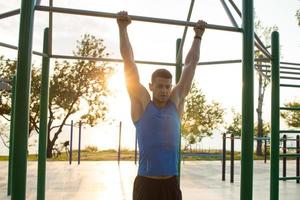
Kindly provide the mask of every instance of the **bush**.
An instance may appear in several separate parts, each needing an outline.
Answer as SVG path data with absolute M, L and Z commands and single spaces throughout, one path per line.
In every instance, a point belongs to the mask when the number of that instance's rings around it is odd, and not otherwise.
M 89 145 L 85 147 L 85 151 L 88 152 L 98 152 L 98 147 L 97 146 L 93 146 Z

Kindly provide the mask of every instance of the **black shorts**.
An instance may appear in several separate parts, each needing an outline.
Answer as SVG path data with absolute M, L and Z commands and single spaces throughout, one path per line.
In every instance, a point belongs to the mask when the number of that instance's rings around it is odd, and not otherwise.
M 133 192 L 133 200 L 182 200 L 182 194 L 176 177 L 175 176 L 168 179 L 154 179 L 141 176 L 137 176 L 135 179 L 134 183 Z

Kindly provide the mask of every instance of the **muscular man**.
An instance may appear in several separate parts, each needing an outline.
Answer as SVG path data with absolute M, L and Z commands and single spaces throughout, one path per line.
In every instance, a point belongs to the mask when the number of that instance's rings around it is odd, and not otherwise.
M 199 59 L 201 39 L 204 32 L 206 23 L 199 20 L 194 28 L 195 36 L 191 47 L 185 60 L 183 73 L 177 85 L 172 89 L 172 74 L 167 70 L 163 69 L 159 69 L 153 72 L 149 88 L 152 93 L 152 98 L 148 91 L 140 82 L 139 76 L 132 49 L 127 32 L 127 26 L 132 22 L 126 11 L 118 12 L 117 22 L 119 27 L 120 43 L 120 50 L 124 63 L 124 67 L 127 90 L 131 101 L 131 116 L 136 129 L 139 148 L 139 163 L 138 174 L 135 179 L 133 189 L 133 200 L 182 200 L 182 195 L 176 178 L 178 171 L 180 128 L 180 122 L 183 110 L 184 100 L 190 90 L 196 67 Z

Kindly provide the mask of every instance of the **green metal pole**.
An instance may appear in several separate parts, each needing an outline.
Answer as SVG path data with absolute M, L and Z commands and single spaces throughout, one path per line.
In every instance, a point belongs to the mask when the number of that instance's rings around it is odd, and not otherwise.
M 243 62 L 242 60 L 243 68 L 243 79 L 242 102 L 242 124 L 241 159 L 241 173 L 240 200 L 252 200 L 253 180 L 253 151 L 254 111 L 254 86 L 253 82 L 254 60 L 254 42 L 253 19 L 253 0 L 243 0 L 243 13 L 242 17 L 243 21 Z
M 32 43 L 34 11 L 35 0 L 22 0 L 21 6 L 19 34 L 18 55 L 17 71 L 16 94 L 15 117 L 15 126 L 14 130 L 15 132 L 13 146 L 13 162 L 12 185 L 12 200 L 26 200 L 26 186 L 27 164 L 27 147 L 28 143 L 29 123 L 29 104 L 31 72 Z
M 179 50 L 181 42 L 181 40 L 179 37 L 176 41 L 176 85 L 179 82 L 182 71 L 182 48 L 180 52 L 179 51 Z
M 179 82 L 182 71 L 182 47 L 180 51 L 181 40 L 179 37 L 176 41 L 176 85 Z M 180 130 L 179 142 L 178 157 L 179 155 L 178 166 L 178 182 L 180 186 L 180 182 L 181 166 L 181 132 Z
M 11 113 L 10 130 L 9 148 L 9 157 L 8 174 L 8 179 L 7 190 L 7 194 L 8 196 L 11 195 L 12 181 L 12 171 L 13 163 L 12 165 L 13 159 L 13 143 L 14 131 L 15 113 L 15 103 L 16 83 L 16 76 L 14 75 L 12 79 L 12 87 L 11 104 Z
M 280 77 L 279 79 L 280 74 L 279 70 L 280 66 L 279 40 L 279 33 L 275 31 L 272 34 L 272 88 L 271 113 L 271 155 L 270 178 L 270 200 L 279 200 L 279 144 L 280 132 L 279 134 L 280 126 L 280 87 L 279 89 L 280 83 Z
M 49 57 L 43 57 L 42 64 L 42 78 L 41 82 L 40 105 L 40 126 L 39 139 L 38 168 L 37 191 L 37 199 L 40 200 L 44 200 L 45 198 L 45 188 L 46 166 L 46 149 L 47 145 L 48 127 L 48 119 L 49 85 Z M 44 33 L 44 38 L 43 53 L 48 54 L 48 28 L 45 28 Z

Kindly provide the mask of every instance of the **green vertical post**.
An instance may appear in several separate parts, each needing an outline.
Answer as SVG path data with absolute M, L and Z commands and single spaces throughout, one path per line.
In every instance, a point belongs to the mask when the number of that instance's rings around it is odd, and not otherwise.
M 15 103 L 16 83 L 16 76 L 14 75 L 12 79 L 12 91 L 11 98 L 11 113 L 10 130 L 9 147 L 9 157 L 8 174 L 8 179 L 7 190 L 7 194 L 8 196 L 11 195 L 12 181 L 12 171 L 13 163 L 12 165 L 13 159 L 13 143 L 14 131 L 15 113 Z
M 17 78 L 16 85 L 16 94 L 15 117 L 15 122 L 13 148 L 13 161 L 12 184 L 12 200 L 26 200 L 26 186 L 27 164 L 27 147 L 28 143 L 29 123 L 29 101 L 30 91 L 31 69 L 32 45 L 33 26 L 34 12 L 35 0 L 22 0 L 21 6 L 20 17 L 19 39 L 18 46 Z
M 275 31 L 272 34 L 272 73 L 271 77 L 272 83 L 272 89 L 271 93 L 272 97 L 271 102 L 271 109 L 272 107 L 271 114 L 271 149 L 270 184 L 270 200 L 279 200 L 279 143 L 280 133 L 279 135 L 280 127 L 280 87 L 280 74 L 279 70 L 280 66 L 279 39 L 279 33 Z
M 179 53 L 180 48 L 181 40 L 179 37 L 176 41 L 176 85 L 179 82 L 182 71 L 182 48 L 180 52 Z
M 176 41 L 176 71 L 175 75 L 176 81 L 176 85 L 179 82 L 182 71 L 182 48 L 180 49 L 181 40 L 179 37 Z M 180 130 L 179 142 L 178 157 L 179 155 L 178 166 L 178 180 L 180 186 L 180 182 L 181 164 L 181 132 Z
M 242 121 L 241 162 L 241 173 L 240 200 L 252 200 L 253 182 L 253 152 L 254 112 L 254 78 L 253 74 L 254 68 L 254 46 L 253 15 L 253 0 L 243 0 L 243 12 L 242 16 L 243 24 L 243 63 L 242 61 L 243 69 L 242 75 L 243 79 L 242 100 Z
M 43 57 L 42 64 L 42 77 L 41 81 L 40 104 L 40 126 L 39 139 L 38 162 L 38 166 L 37 189 L 37 199 L 40 200 L 44 200 L 45 198 L 45 194 L 46 160 L 46 154 L 48 130 L 48 113 L 49 91 L 49 57 Z M 45 28 L 44 33 L 43 53 L 48 55 L 48 28 Z

